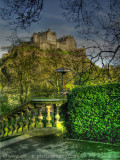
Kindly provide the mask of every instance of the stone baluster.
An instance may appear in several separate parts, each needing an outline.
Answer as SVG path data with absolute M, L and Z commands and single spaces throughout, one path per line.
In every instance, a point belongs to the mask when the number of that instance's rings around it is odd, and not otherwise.
M 36 122 L 35 113 L 35 108 L 31 108 L 31 114 L 32 112 L 31 119 L 31 126 L 30 124 L 29 129 L 35 128 L 36 126 L 35 120 Z
M 8 126 L 9 125 L 8 122 L 8 118 L 6 118 L 8 117 L 4 118 L 4 136 L 8 136 L 9 129 Z
M 38 127 L 42 128 L 44 125 L 42 122 L 43 118 L 42 113 L 41 109 L 42 111 L 42 106 L 39 106 L 38 109 L 38 123 L 37 127 Z
M 58 120 L 60 120 L 59 109 L 60 106 L 58 105 L 56 105 L 57 110 L 55 118 L 56 118 L 56 120 L 55 124 L 57 128 L 61 128 L 62 126 L 60 121 Z
M 51 119 L 50 112 L 51 106 L 46 106 L 47 110 L 47 115 L 46 120 L 48 121 L 46 125 L 46 127 L 50 127 L 48 128 L 52 127 L 52 123 L 50 122 L 52 118 Z
M 23 124 L 24 126 L 23 121 L 23 112 L 20 112 L 20 120 L 19 125 L 18 132 L 22 132 L 23 130 Z
M 17 120 L 18 114 L 15 114 L 14 117 L 15 123 L 14 127 L 13 134 L 17 134 L 18 130 L 18 126 L 19 128 Z
M 10 137 L 13 133 L 14 128 L 13 127 L 13 117 L 9 118 L 10 121 L 9 132 L 10 133 L 8 133 Z
M 29 111 L 28 107 L 24 109 L 25 113 L 25 126 L 23 127 L 23 131 L 30 129 L 29 128 Z

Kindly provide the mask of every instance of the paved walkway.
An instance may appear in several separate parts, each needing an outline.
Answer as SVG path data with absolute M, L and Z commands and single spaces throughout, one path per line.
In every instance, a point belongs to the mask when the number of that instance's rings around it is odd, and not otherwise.
M 16 137 L 17 138 L 13 138 L 9 140 L 3 141 L 5 142 L 0 142 L 0 148 L 1 148 L 14 143 L 17 142 L 18 142 L 25 139 L 32 137 L 39 136 L 43 136 L 54 135 L 59 136 L 63 134 L 63 130 L 65 133 L 65 129 L 61 128 L 51 127 L 53 128 L 35 128 L 31 130 L 26 131 L 24 135 Z
M 68 140 L 53 136 L 40 137 L 30 137 L 26 135 L 27 136 L 21 136 L 7 141 L 3 143 L 2 141 L 2 145 L 1 152 L 0 151 L 1 160 L 42 160 L 40 159 L 49 160 L 74 160 L 78 159 L 79 160 L 116 160 L 120 159 L 120 153 L 119 146 L 110 145 L 99 143 L 93 143 L 85 141 L 82 141 Z

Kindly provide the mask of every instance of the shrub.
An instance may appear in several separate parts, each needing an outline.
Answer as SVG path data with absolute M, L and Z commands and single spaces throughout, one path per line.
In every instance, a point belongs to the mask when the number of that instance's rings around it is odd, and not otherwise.
M 68 95 L 67 111 L 67 121 L 66 126 L 68 131 L 68 135 L 70 138 L 85 139 L 99 141 L 115 143 L 119 143 L 120 141 L 119 129 L 120 127 L 120 118 L 119 114 L 120 108 L 120 83 L 113 83 L 111 84 L 107 84 L 96 86 L 92 86 L 84 87 L 80 88 L 80 87 L 73 89 L 71 94 Z

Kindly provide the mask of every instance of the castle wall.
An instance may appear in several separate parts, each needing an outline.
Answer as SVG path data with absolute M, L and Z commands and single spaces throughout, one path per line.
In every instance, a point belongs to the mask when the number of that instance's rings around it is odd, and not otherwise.
M 70 37 L 66 39 L 66 45 L 67 49 L 72 50 L 73 50 L 77 49 L 77 45 L 74 39 L 72 38 L 74 37 Z
M 50 47 L 47 43 L 43 42 L 45 43 L 41 42 L 40 45 L 40 49 L 50 49 Z
M 46 41 L 47 39 L 47 34 L 45 32 L 44 34 L 40 34 L 40 36 L 38 33 L 38 38 L 40 42 Z
M 56 44 L 52 44 L 47 42 L 41 42 L 39 46 L 41 50 L 42 49 L 55 49 L 56 48 Z
M 69 51 L 76 50 L 77 49 L 77 45 L 73 37 L 71 36 L 67 36 L 69 37 L 64 37 L 58 40 L 57 44 L 57 48 L 59 48 L 63 50 Z
M 50 41 L 51 44 L 55 44 L 56 46 L 56 41 L 57 37 L 56 39 L 56 34 L 54 34 L 50 32 L 48 32 L 47 34 L 47 38 L 48 44 Z
M 67 51 L 66 43 L 58 42 L 57 43 L 57 48 Z

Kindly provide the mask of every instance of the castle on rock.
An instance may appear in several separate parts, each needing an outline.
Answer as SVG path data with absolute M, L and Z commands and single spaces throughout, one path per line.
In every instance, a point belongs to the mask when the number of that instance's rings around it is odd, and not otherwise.
M 68 35 L 70 36 L 64 36 L 58 39 L 57 40 L 57 36 L 55 32 L 51 32 L 51 31 L 49 28 L 47 31 L 43 32 L 34 33 L 31 38 L 30 41 L 21 42 L 18 44 L 24 45 L 22 44 L 28 45 L 28 46 L 32 44 L 33 45 L 34 45 L 39 48 L 42 49 L 46 50 L 46 49 L 50 50 L 48 49 L 61 49 L 63 51 L 76 51 L 81 53 L 81 55 L 86 56 L 86 54 L 85 47 L 81 48 L 77 48 L 77 44 L 73 37 L 74 36 Z M 7 57 L 10 53 L 9 51 L 7 54 L 3 54 L 2 57 L 3 58 Z

